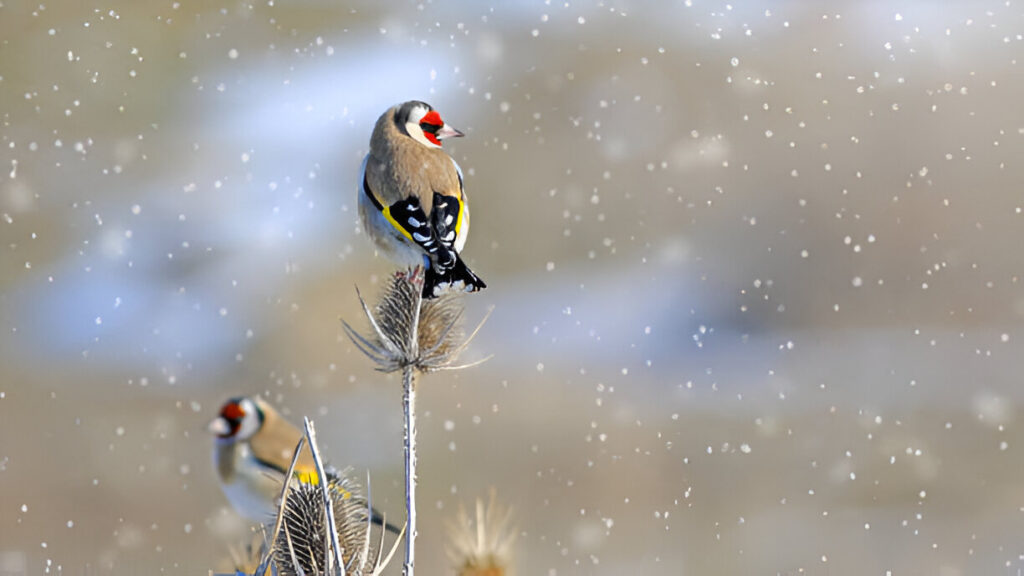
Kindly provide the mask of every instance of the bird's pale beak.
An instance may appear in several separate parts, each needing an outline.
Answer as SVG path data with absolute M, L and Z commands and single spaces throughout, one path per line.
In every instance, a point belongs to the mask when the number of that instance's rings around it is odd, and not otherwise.
M 217 417 L 208 424 L 207 429 L 209 432 L 222 437 L 227 436 L 231 430 L 230 424 L 222 417 Z
M 444 124 L 434 135 L 440 140 L 453 137 L 460 137 L 464 136 L 464 133 L 458 130 L 453 128 L 446 124 Z

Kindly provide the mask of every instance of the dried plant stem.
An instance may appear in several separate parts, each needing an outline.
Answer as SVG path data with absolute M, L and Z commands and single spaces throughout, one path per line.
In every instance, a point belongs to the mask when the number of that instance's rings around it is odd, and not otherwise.
M 268 553 L 260 564 L 257 570 L 257 574 L 261 576 L 266 573 L 272 557 L 269 552 L 277 539 L 283 523 L 285 505 L 286 507 L 292 477 L 304 444 L 306 440 L 306 436 L 302 436 L 299 440 L 282 484 L 282 488 L 278 510 L 271 538 L 267 547 Z
M 418 534 L 416 519 L 416 490 L 417 478 L 416 471 L 417 463 L 416 440 L 416 391 L 417 373 L 414 365 L 408 364 L 403 367 L 404 452 L 407 525 L 406 540 L 406 556 L 403 572 L 404 576 L 414 576 L 415 564 L 415 540 Z M 423 272 L 421 269 L 413 284 L 417 289 L 413 291 L 409 328 L 406 335 L 405 349 L 409 351 L 411 358 L 419 358 L 419 340 L 420 314 L 422 307 L 421 285 Z
M 403 388 L 404 426 L 405 430 L 404 443 L 407 529 L 405 541 L 406 547 L 406 557 L 403 572 L 405 576 L 414 576 L 415 553 L 414 544 L 417 534 L 416 511 L 417 458 L 416 445 L 416 387 L 417 375 L 412 366 L 406 366 L 403 371 Z
M 306 435 L 309 440 L 310 448 L 318 476 L 317 481 L 322 487 L 323 500 L 327 518 L 328 532 L 330 539 L 331 547 L 325 547 L 325 573 L 334 574 L 334 565 L 338 565 L 338 572 L 344 576 L 345 570 L 335 519 L 333 503 L 329 493 L 327 478 L 319 452 L 315 436 L 315 429 L 311 420 L 307 417 L 304 421 Z M 332 548 L 334 555 L 330 554 Z

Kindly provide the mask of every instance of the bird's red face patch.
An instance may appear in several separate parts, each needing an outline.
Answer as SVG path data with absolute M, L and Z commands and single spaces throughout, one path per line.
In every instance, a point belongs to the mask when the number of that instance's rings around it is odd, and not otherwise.
M 220 415 L 230 421 L 238 421 L 245 417 L 245 411 L 235 402 L 229 402 L 223 406 Z
M 441 118 L 438 112 L 434 110 L 432 110 L 425 114 L 419 123 L 424 124 L 428 124 L 432 126 L 441 127 L 444 123 Z
M 441 147 L 441 143 L 436 134 L 437 131 L 444 126 L 444 123 L 437 111 L 431 109 L 420 121 L 420 127 L 423 131 L 425 137 L 432 143 Z
M 238 402 L 234 402 L 225 403 L 220 412 L 220 417 L 227 423 L 229 428 L 226 434 L 222 434 L 221 437 L 226 438 L 235 436 L 239 432 L 242 422 L 246 415 L 245 411 Z

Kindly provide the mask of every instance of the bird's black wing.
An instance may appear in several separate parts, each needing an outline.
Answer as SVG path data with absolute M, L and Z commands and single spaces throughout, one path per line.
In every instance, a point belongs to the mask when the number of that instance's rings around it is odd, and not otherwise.
M 444 247 L 438 240 L 430 219 L 423 210 L 418 198 L 414 197 L 409 197 L 382 208 L 382 212 L 385 217 L 404 237 L 418 245 L 431 257 L 437 257 Z
M 427 216 L 418 197 L 412 196 L 398 201 L 386 207 L 370 187 L 364 162 L 362 187 L 364 194 L 394 228 L 399 233 L 408 240 L 420 246 L 431 258 L 440 272 L 447 272 L 455 263 L 455 252 L 453 246 L 460 225 L 461 205 L 457 198 L 434 192 L 434 208 L 431 215 Z M 459 171 L 460 188 L 462 182 L 461 171 Z
M 458 197 L 435 192 L 433 199 L 433 209 L 431 215 L 431 221 L 436 239 L 443 246 L 443 251 L 438 254 L 438 271 L 443 273 L 449 270 L 454 266 L 456 253 L 454 245 L 461 228 L 462 204 Z

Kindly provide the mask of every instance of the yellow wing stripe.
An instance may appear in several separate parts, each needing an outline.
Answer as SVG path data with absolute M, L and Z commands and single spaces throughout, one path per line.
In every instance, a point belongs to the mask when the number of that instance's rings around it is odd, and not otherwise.
M 458 210 L 456 218 L 455 227 L 456 239 L 461 235 L 461 226 L 463 218 L 464 205 L 460 199 L 456 198 L 455 199 L 458 204 Z
M 414 241 L 410 233 L 401 226 L 393 217 L 390 212 L 390 207 L 385 205 L 382 209 L 382 213 L 386 219 L 388 221 L 404 236 L 410 241 Z

